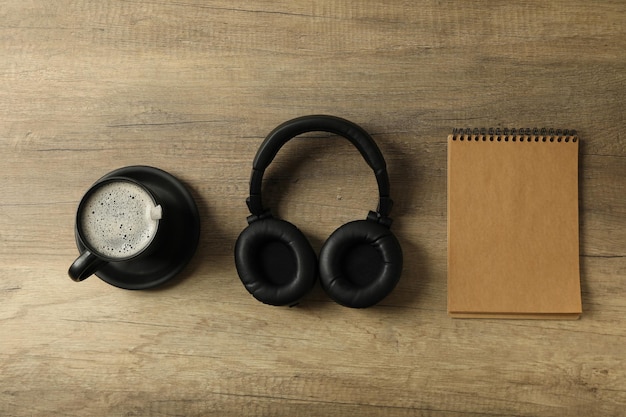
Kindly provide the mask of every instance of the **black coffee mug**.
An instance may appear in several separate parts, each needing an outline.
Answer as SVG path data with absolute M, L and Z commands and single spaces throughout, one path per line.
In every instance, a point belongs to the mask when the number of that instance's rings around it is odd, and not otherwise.
M 76 214 L 76 238 L 85 249 L 70 267 L 68 272 L 73 281 L 81 281 L 92 275 L 109 263 L 121 263 L 137 259 L 144 259 L 154 253 L 161 243 L 163 233 L 159 230 L 162 216 L 173 215 L 165 210 L 156 196 L 142 183 L 131 178 L 114 176 L 102 179 L 92 186 L 82 198 Z
M 94 274 L 102 280 L 116 287 L 132 290 L 153 288 L 173 279 L 191 260 L 198 246 L 200 231 L 200 215 L 193 196 L 184 184 L 172 174 L 154 167 L 137 165 L 119 168 L 106 174 L 92 185 L 81 200 L 76 214 L 75 239 L 80 255 L 69 268 L 69 276 L 76 281 L 80 281 Z

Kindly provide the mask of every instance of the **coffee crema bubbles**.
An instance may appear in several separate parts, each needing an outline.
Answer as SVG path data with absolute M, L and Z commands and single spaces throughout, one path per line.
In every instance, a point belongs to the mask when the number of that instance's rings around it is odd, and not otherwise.
M 85 202 L 81 210 L 79 221 L 85 241 L 93 250 L 106 257 L 123 259 L 131 257 L 143 251 L 152 241 L 156 234 L 161 216 L 161 207 L 155 204 L 150 194 L 137 184 L 129 181 L 113 181 L 104 184 L 94 191 Z

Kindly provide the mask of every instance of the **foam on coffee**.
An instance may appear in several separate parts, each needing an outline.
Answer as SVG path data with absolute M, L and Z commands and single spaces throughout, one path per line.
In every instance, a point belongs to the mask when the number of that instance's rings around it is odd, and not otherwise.
M 161 216 L 160 207 L 155 205 L 150 195 L 139 185 L 126 181 L 112 181 L 101 186 L 91 194 L 82 206 L 79 220 L 84 240 L 96 251 L 100 254 L 112 258 L 125 258 L 134 256 L 148 246 L 153 239 L 158 228 L 158 223 Z

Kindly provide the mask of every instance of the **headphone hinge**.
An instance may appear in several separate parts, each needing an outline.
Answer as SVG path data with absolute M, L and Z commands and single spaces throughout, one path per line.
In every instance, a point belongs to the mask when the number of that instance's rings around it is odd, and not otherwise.
M 390 197 L 386 196 L 382 196 L 381 198 L 380 196 L 379 204 L 377 210 L 380 213 L 384 213 L 384 216 L 385 215 L 389 214 L 393 206 L 393 201 Z
M 246 198 L 246 204 L 250 212 L 254 214 L 259 213 L 263 213 L 261 212 L 265 211 L 262 206 L 261 196 L 259 195 L 251 194 L 250 196 Z
M 267 218 L 271 218 L 272 216 L 271 212 L 268 210 L 266 210 L 259 215 L 253 214 L 247 217 L 247 221 L 249 225 L 258 220 L 266 219 Z
M 368 221 L 373 221 L 382 225 L 388 228 L 390 228 L 392 224 L 393 220 L 392 219 L 388 217 L 384 217 L 378 212 L 373 211 L 369 211 L 367 218 Z

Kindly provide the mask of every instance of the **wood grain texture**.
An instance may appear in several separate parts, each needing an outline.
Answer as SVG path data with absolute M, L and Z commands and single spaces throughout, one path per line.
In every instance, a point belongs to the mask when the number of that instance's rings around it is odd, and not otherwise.
M 626 142 L 624 132 L 626 85 L 626 9 L 621 1 L 410 2 L 260 1 L 6 1 L 0 1 L 0 338 L 0 414 L 4 416 L 74 415 L 219 416 L 266 415 L 454 416 L 475 415 L 522 416 L 624 415 L 626 404 L 626 197 Z M 289 118 L 316 112 L 346 117 L 370 131 L 387 159 L 395 202 L 393 227 L 402 244 L 406 263 L 400 285 L 379 307 L 353 311 L 334 304 L 317 286 L 298 308 L 272 308 L 254 302 L 237 279 L 232 254 L 236 238 L 245 225 L 247 182 L 256 149 L 269 130 Z M 580 253 L 584 313 L 579 321 L 452 320 L 446 316 L 446 137 L 453 127 L 505 127 L 542 126 L 577 129 L 580 136 Z M 202 236 L 197 254 L 177 281 L 161 289 L 137 292 L 115 289 L 95 277 L 76 285 L 65 274 L 77 252 L 73 238 L 73 218 L 79 199 L 93 181 L 115 168 L 135 164 L 153 165 L 173 173 L 188 185 L 201 208 Z M 363 217 L 377 203 L 374 176 L 348 143 L 320 133 L 288 144 L 267 172 L 265 190 L 274 212 L 300 226 L 317 250 L 336 226 Z

